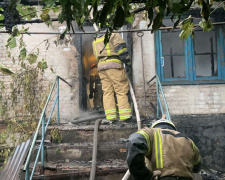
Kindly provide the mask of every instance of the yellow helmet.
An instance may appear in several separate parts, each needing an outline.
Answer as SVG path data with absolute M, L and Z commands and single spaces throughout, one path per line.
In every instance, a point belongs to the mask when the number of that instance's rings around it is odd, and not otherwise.
M 166 119 L 161 119 L 159 120 L 158 120 L 151 125 L 151 128 L 153 128 L 157 126 L 157 125 L 166 124 L 171 126 L 175 129 L 173 130 L 177 130 L 176 127 L 173 123 L 171 123 L 173 122 Z

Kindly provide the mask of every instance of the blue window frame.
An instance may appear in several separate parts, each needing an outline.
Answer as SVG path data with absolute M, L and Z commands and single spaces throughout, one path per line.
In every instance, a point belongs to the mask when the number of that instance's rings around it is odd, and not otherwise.
M 221 26 L 217 25 L 219 26 L 215 26 L 214 30 L 209 32 L 203 32 L 197 29 L 195 33 L 195 38 L 190 37 L 186 40 L 181 41 L 179 38 L 179 30 L 170 31 L 166 30 L 160 30 L 155 33 L 155 45 L 156 55 L 157 73 L 163 85 L 170 84 L 194 84 L 217 83 L 225 83 L 225 26 Z

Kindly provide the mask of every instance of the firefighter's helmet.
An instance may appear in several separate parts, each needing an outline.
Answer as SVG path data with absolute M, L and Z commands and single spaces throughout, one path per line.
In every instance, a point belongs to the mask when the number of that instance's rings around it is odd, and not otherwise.
M 172 121 L 165 119 L 161 119 L 156 121 L 150 126 L 153 128 L 155 128 L 159 127 L 160 129 L 160 125 L 167 125 L 171 126 L 174 130 L 177 130 L 176 127 L 172 122 Z

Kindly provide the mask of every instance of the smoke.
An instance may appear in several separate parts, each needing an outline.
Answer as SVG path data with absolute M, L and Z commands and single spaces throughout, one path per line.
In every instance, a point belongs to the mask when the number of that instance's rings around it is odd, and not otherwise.
M 104 113 L 103 115 L 102 112 L 92 112 L 80 111 L 79 114 L 72 120 L 78 120 L 91 119 L 95 119 L 105 117 Z

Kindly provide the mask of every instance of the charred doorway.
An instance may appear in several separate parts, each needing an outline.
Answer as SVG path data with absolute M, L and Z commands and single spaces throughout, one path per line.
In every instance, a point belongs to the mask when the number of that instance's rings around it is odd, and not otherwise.
M 82 59 L 84 72 L 83 75 L 84 80 L 85 78 L 86 86 L 86 93 L 87 109 L 92 110 L 103 110 L 103 102 L 102 98 L 103 94 L 102 90 L 102 86 L 99 75 L 98 76 L 97 66 L 98 62 L 96 58 L 93 53 L 92 44 L 92 42 L 94 39 L 95 34 L 83 34 L 82 37 Z M 94 31 L 94 28 L 91 26 L 86 26 L 84 27 L 85 31 Z
M 79 53 L 79 58 L 78 56 L 79 62 L 78 61 L 79 77 L 79 100 L 80 108 L 86 110 L 103 110 L 103 104 L 102 97 L 103 95 L 101 82 L 97 71 L 97 64 L 98 62 L 93 53 L 92 44 L 93 39 L 94 41 L 95 34 L 86 33 L 82 33 L 80 30 L 81 33 L 74 36 L 73 40 L 76 47 Z M 127 44 L 127 47 L 130 54 L 131 60 L 132 60 L 131 52 L 132 48 L 132 37 L 131 33 L 123 32 L 125 33 L 122 33 L 123 38 Z M 84 27 L 84 31 L 87 32 L 93 32 L 95 31 L 92 25 L 87 25 L 85 26 Z M 124 25 L 122 30 L 126 30 L 128 29 L 128 25 Z M 79 31 L 79 30 L 75 25 L 74 27 L 75 31 Z

